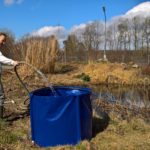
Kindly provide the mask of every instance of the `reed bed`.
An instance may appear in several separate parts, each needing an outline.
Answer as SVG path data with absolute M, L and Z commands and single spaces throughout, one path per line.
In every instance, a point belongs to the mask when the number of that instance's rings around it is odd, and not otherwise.
M 51 36 L 51 37 L 43 39 L 44 38 L 34 38 L 27 41 L 27 48 L 25 60 L 28 63 L 36 67 L 45 73 L 54 73 L 56 60 L 57 59 L 58 51 L 58 47 L 59 49 L 57 38 L 56 40 L 55 36 Z

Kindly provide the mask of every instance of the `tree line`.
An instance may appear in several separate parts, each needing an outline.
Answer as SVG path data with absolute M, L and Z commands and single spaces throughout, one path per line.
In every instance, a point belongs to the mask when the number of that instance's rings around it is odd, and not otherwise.
M 150 17 L 142 18 L 139 16 L 137 16 L 131 19 L 125 18 L 121 18 L 118 20 L 111 23 L 108 23 L 107 27 L 106 42 L 107 53 L 111 53 L 108 51 L 128 51 L 132 53 L 135 51 L 135 54 L 139 54 L 138 50 L 139 51 L 141 56 L 144 55 L 148 56 L 150 53 L 150 49 L 149 51 L 150 45 Z M 101 54 L 104 49 L 104 25 L 102 22 L 98 21 L 94 21 L 86 25 L 85 30 L 81 33 L 75 32 L 70 34 L 66 40 L 64 42 L 64 48 L 66 53 L 66 57 L 67 55 L 69 60 L 70 56 L 75 56 L 75 54 L 78 58 L 82 57 L 82 59 L 86 59 L 84 58 L 83 57 L 83 53 L 86 52 L 89 61 L 97 59 L 98 55 L 98 51 Z M 101 55 L 99 58 L 102 57 Z
M 148 62 L 150 58 L 150 17 L 143 18 L 139 16 L 130 19 L 124 17 L 120 18 L 116 21 L 107 23 L 106 46 L 106 53 L 109 61 L 116 62 L 114 61 L 124 62 L 133 61 L 135 57 L 137 62 L 141 60 Z M 77 31 L 73 32 L 68 35 L 66 40 L 63 41 L 63 46 L 60 51 L 60 47 L 58 46 L 58 50 L 57 57 L 59 61 L 67 62 L 72 61 L 76 61 L 91 62 L 96 61 L 103 57 L 104 45 L 105 40 L 104 33 L 104 23 L 98 21 L 94 21 L 87 24 L 83 30 L 79 32 Z M 4 55 L 20 60 L 25 60 L 26 52 L 29 48 L 32 52 L 32 49 L 36 49 L 36 51 L 41 51 L 41 49 L 48 49 L 47 42 L 50 37 L 34 37 L 27 35 L 22 38 L 16 42 L 14 37 L 9 30 L 7 31 L 8 35 L 8 39 L 6 45 L 7 47 L 2 48 Z M 49 57 L 51 56 L 46 56 Z

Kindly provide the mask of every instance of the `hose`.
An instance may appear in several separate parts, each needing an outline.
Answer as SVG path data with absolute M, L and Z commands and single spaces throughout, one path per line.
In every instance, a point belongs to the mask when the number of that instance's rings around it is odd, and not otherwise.
M 17 70 L 20 65 L 24 64 L 28 66 L 33 69 L 36 73 L 40 75 L 45 83 L 47 84 L 48 83 L 48 79 L 47 78 L 42 72 L 32 65 L 24 61 L 22 61 L 18 62 L 18 64 L 14 67 L 14 71 L 17 77 L 24 88 L 27 92 L 29 96 L 30 92 L 28 88 L 27 88 L 25 84 L 22 80 L 18 72 L 18 70 Z M 10 100 L 4 104 L 6 104 L 6 105 L 10 103 L 12 103 L 16 105 L 17 106 L 17 110 L 21 110 L 19 109 L 24 110 L 28 109 L 26 107 L 29 105 L 27 104 L 26 104 L 29 99 L 30 98 L 28 98 L 24 100 L 24 103 L 22 107 L 18 107 L 16 103 L 14 102 L 16 101 Z M 52 86 L 52 84 L 49 84 L 50 89 L 52 90 L 53 94 L 56 94 L 56 92 Z
M 27 88 L 25 84 L 22 80 L 18 72 L 18 70 L 17 70 L 20 65 L 24 64 L 28 66 L 34 70 L 35 72 L 41 76 L 43 80 L 46 84 L 48 83 L 48 79 L 47 78 L 42 72 L 32 65 L 24 61 L 22 61 L 18 62 L 18 64 L 14 67 L 14 71 L 17 77 L 24 88 L 27 92 L 29 96 L 30 92 L 28 88 Z M 6 105 L 7 105 L 11 103 L 15 105 L 16 105 L 17 110 L 27 110 L 28 108 L 27 109 L 28 105 L 27 103 L 29 99 L 30 98 L 26 98 L 23 103 L 23 106 L 18 106 L 16 102 L 14 100 L 10 99 L 8 99 L 8 101 L 3 104 Z M 49 87 L 54 95 L 57 95 L 57 93 L 54 89 L 52 85 L 53 84 L 49 84 Z
M 28 66 L 34 70 L 36 73 L 37 71 L 37 75 L 38 74 L 42 77 L 44 82 L 47 84 L 48 83 L 48 79 L 47 78 L 42 72 L 32 65 L 24 61 L 20 61 L 14 68 L 14 72 L 15 72 L 17 77 L 22 85 L 24 87 L 28 94 L 30 94 L 30 92 L 22 80 L 18 73 L 17 68 L 19 66 L 22 64 L 24 64 Z M 49 86 L 51 89 L 54 95 L 56 92 L 52 86 L 52 84 L 49 85 Z

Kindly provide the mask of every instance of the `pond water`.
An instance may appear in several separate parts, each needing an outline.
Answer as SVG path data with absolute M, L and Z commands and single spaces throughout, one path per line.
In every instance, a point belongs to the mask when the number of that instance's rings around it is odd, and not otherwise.
M 133 87 L 115 86 L 110 85 L 108 86 L 104 85 L 100 85 L 98 86 L 93 86 L 91 87 L 94 94 L 92 96 L 93 99 L 99 99 L 107 101 L 111 103 L 118 103 L 124 105 L 130 106 L 133 105 L 139 108 L 150 108 L 150 87 L 146 87 L 131 86 Z

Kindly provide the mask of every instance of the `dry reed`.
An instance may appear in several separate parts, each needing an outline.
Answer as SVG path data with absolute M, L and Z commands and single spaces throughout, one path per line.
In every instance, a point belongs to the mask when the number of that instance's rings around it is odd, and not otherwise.
M 54 73 L 56 60 L 57 59 L 58 49 L 58 43 L 56 38 L 54 37 L 56 36 L 52 36 L 48 38 L 33 38 L 27 41 L 27 49 L 25 61 L 30 64 L 31 64 L 39 69 L 45 73 Z

